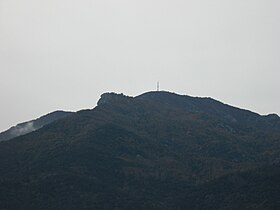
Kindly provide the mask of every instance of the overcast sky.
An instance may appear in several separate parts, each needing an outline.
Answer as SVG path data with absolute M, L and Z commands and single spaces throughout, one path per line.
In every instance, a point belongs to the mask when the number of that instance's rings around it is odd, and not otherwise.
M 74 0 L 0 0 L 0 131 L 18 123 L 35 118 L 54 110 L 75 110 L 93 108 L 102 93 L 108 91 L 120 92 L 133 96 L 155 89 L 158 79 L 162 89 L 181 94 L 188 94 L 194 96 L 209 96 L 235 106 L 252 110 L 261 114 L 274 113 L 280 114 L 280 0 Z

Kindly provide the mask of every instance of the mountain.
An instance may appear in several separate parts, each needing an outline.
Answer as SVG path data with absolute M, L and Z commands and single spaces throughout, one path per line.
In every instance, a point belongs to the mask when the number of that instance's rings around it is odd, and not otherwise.
M 103 94 L 94 109 L 80 111 L 62 119 L 51 123 L 34 132 L 0 143 L 0 209 L 177 209 L 279 209 L 278 197 L 279 193 L 280 139 L 280 118 L 276 115 L 262 116 L 252 112 L 227 105 L 210 98 L 201 98 L 179 95 L 167 92 L 150 92 L 134 97 L 129 97 L 122 94 L 108 93 Z
M 143 99 L 157 102 L 162 104 L 189 112 L 208 113 L 206 114 L 212 115 L 218 118 L 223 121 L 228 122 L 241 124 L 248 127 L 256 126 L 260 126 L 262 129 L 264 125 L 267 127 L 274 127 L 280 130 L 279 117 L 275 114 L 270 114 L 265 116 L 261 116 L 258 114 L 253 112 L 228 105 L 222 103 L 214 99 L 208 97 L 204 98 L 185 96 L 179 95 L 174 93 L 164 92 L 149 92 L 136 97 Z
M 31 132 L 39 129 L 48 124 L 72 114 L 72 112 L 59 111 L 55 111 L 55 112 L 50 113 L 41 117 L 37 119 L 22 123 L 18 124 L 19 125 L 14 126 L 9 129 L 5 131 L 0 133 L 0 142 L 2 141 L 6 141 L 19 136 L 24 135 Z

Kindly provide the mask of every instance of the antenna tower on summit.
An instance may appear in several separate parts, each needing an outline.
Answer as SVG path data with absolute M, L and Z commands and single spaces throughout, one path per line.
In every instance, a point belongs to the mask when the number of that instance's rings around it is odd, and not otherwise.
M 157 81 L 157 91 L 159 91 L 159 81 Z

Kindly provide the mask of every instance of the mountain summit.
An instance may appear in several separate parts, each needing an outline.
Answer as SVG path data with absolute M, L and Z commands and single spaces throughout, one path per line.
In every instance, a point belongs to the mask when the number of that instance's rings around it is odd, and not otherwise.
M 0 144 L 0 208 L 7 209 L 178 209 L 276 209 L 280 206 L 276 195 L 280 193 L 279 171 L 280 155 L 280 118 L 276 115 L 262 116 L 252 112 L 227 105 L 210 98 L 203 98 L 184 96 L 173 93 L 159 91 L 145 93 L 135 97 L 129 97 L 122 94 L 104 93 L 93 110 L 83 110 L 51 123 L 36 131 Z

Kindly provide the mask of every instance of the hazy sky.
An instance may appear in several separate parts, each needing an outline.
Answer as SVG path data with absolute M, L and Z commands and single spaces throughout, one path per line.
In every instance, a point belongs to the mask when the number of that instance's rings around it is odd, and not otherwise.
M 107 91 L 121 92 L 132 96 L 156 89 L 156 83 L 159 79 L 162 89 L 195 96 L 209 96 L 230 104 L 257 112 L 261 114 L 274 113 L 280 114 L 280 0 L 74 0 L 0 0 L 0 130 L 4 130 L 17 123 L 31 119 L 55 110 L 76 110 L 94 107 L 100 95 Z

